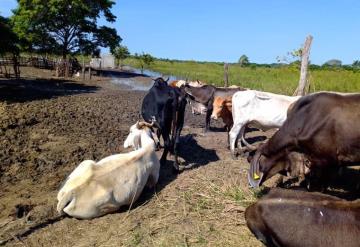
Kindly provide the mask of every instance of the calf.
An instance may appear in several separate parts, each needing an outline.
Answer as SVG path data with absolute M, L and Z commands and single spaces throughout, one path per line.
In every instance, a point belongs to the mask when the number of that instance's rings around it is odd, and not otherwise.
M 318 193 L 314 193 L 281 189 L 271 189 L 271 191 L 254 204 L 248 207 L 245 212 L 245 217 L 248 227 L 255 236 L 267 246 L 308 247 L 308 246 L 325 247 L 335 247 L 339 246 L 348 247 L 355 247 L 359 246 L 360 240 L 360 200 L 350 202 L 331 196 Z
M 128 153 L 111 155 L 97 162 L 90 160 L 83 161 L 69 176 L 60 190 L 57 196 L 58 201 L 57 208 L 59 213 L 64 212 L 69 215 L 77 218 L 86 219 L 94 218 L 117 210 L 124 205 L 129 205 L 137 200 L 145 186 L 153 187 L 158 182 L 160 164 L 155 152 L 155 143 L 152 137 L 151 128 L 153 126 L 143 122 L 131 126 L 129 135 L 125 141 L 124 147 L 134 147 L 136 150 Z
M 154 126 L 158 128 L 158 136 L 162 135 L 164 142 L 164 150 L 160 161 L 162 165 L 166 163 L 166 158 L 169 151 L 174 153 L 175 159 L 174 168 L 179 171 L 178 152 L 178 147 L 180 139 L 180 135 L 184 122 L 184 116 L 186 104 L 185 93 L 182 93 L 180 89 L 168 86 L 166 81 L 161 78 L 157 78 L 152 87 L 143 99 L 141 112 L 143 118 L 146 122 L 150 122 L 154 121 Z
M 309 161 L 308 165 L 311 170 L 316 168 L 318 169 L 331 168 L 349 165 L 356 165 L 360 163 L 360 130 L 359 126 L 360 118 L 360 94 L 341 94 L 326 92 L 321 92 L 302 97 L 292 107 L 288 113 L 288 117 L 281 128 L 270 138 L 268 142 L 260 146 L 251 162 L 250 170 L 248 176 L 249 182 L 254 187 L 258 187 L 267 179 L 271 177 L 278 172 L 285 171 L 290 168 L 284 166 L 284 160 L 288 159 L 288 153 L 293 151 L 303 153 Z
M 210 127 L 210 119 L 213 109 L 213 104 L 215 97 L 226 97 L 231 96 L 236 92 L 240 90 L 244 90 L 245 89 L 237 88 L 219 88 L 209 85 L 205 85 L 201 87 L 192 87 L 186 84 L 184 89 L 186 93 L 190 99 L 196 101 L 196 102 L 201 104 L 206 110 L 205 127 L 205 131 L 209 131 Z
M 234 94 L 232 98 L 232 112 L 234 124 L 229 134 L 231 154 L 233 158 L 236 158 L 235 153 L 235 147 L 239 135 L 244 141 L 243 135 L 247 124 L 251 123 L 257 127 L 264 130 L 272 128 L 279 128 L 284 122 L 286 120 L 288 107 L 294 102 L 299 99 L 300 96 L 288 96 L 252 90 L 248 90 L 246 91 L 241 91 Z M 254 147 L 245 142 L 246 146 L 251 149 L 257 149 Z M 243 149 L 241 143 L 240 144 L 240 149 Z

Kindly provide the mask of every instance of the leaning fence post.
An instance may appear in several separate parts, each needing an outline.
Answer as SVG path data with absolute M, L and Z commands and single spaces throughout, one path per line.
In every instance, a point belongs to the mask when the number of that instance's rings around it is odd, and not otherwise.
M 229 63 L 224 63 L 224 87 L 228 87 L 228 66 L 229 68 L 228 64 Z
M 302 96 L 305 95 L 306 87 L 306 86 L 308 82 L 307 78 L 308 66 L 310 49 L 313 38 L 310 34 L 306 39 L 304 46 L 302 50 L 301 55 L 302 60 L 301 61 L 301 67 L 299 84 L 295 92 L 294 91 L 294 95 Z

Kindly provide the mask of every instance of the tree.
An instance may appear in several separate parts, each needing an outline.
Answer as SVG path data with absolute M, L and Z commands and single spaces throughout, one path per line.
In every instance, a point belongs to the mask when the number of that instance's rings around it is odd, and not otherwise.
M 141 71 L 142 74 L 143 72 L 145 64 L 148 67 L 153 63 L 155 59 L 154 58 L 154 57 L 147 53 L 144 53 L 144 52 L 140 55 L 139 56 L 136 52 L 135 54 L 135 58 L 137 58 L 140 63 Z
M 341 67 L 342 65 L 342 61 L 337 59 L 332 59 L 330 60 L 329 60 L 322 65 L 324 66 L 337 67 Z
M 111 52 L 117 60 L 116 63 L 119 68 L 119 63 L 121 67 L 122 66 L 120 62 L 122 60 L 126 59 L 130 54 L 128 48 L 126 46 L 122 45 L 119 44 L 118 46 L 114 48 Z
M 238 62 L 240 65 L 241 66 L 245 66 L 249 64 L 249 59 L 246 55 L 242 55 L 239 59 Z
M 19 51 L 17 46 L 18 40 L 18 39 L 17 35 L 13 32 L 8 19 L 4 17 L 0 16 L 0 38 L 1 36 L 0 43 L 0 55 L 3 55 L 7 53 L 18 54 Z
M 360 68 L 360 60 L 356 60 L 352 63 L 352 67 L 356 68 Z
M 22 48 L 25 50 L 43 52 L 59 53 L 65 58 L 70 54 L 79 53 L 90 54 L 100 46 L 114 48 L 121 40 L 115 29 L 104 26 L 98 26 L 97 21 L 100 16 L 104 16 L 107 22 L 113 22 L 117 19 L 110 11 L 115 1 L 109 0 L 18 0 L 18 6 L 14 11 L 12 18 L 12 22 L 14 26 L 14 30 L 21 40 Z

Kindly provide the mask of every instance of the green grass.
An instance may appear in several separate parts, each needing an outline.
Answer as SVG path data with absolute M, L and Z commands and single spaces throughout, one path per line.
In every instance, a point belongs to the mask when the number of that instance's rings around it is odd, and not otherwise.
M 293 66 L 273 67 L 272 68 L 255 66 L 245 67 L 241 67 L 236 64 L 230 64 L 229 69 L 229 81 L 230 85 L 238 85 L 247 88 L 277 93 L 281 93 L 290 95 L 295 91 L 299 78 L 299 69 Z M 187 78 L 190 80 L 194 80 L 198 79 L 207 83 L 222 87 L 224 83 L 224 68 L 223 63 L 217 63 L 189 61 L 167 61 L 157 60 L 148 68 L 166 75 L 174 75 L 181 78 Z M 310 70 L 309 77 L 311 83 L 310 92 L 319 91 L 360 92 L 360 71 L 354 71 L 342 69 L 318 69 L 316 70 Z M 139 67 L 138 61 L 133 58 L 127 58 L 124 63 L 134 67 Z

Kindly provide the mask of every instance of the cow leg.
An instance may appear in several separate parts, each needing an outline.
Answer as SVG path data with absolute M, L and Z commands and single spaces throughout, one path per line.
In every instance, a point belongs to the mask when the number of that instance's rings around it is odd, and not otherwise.
M 179 102 L 180 105 L 176 115 L 176 130 L 174 146 L 174 168 L 178 170 L 179 170 L 178 152 L 180 143 L 180 136 L 184 123 L 184 117 L 185 113 L 186 101 L 183 100 Z
M 206 115 L 205 129 L 204 132 L 206 132 L 210 131 L 210 122 L 213 109 L 212 102 L 212 101 L 208 103 Z
M 164 142 L 164 150 L 160 160 L 160 164 L 163 165 L 167 164 L 166 163 L 166 161 L 167 155 L 168 153 L 171 148 L 171 144 L 170 135 L 169 131 L 165 128 L 162 132 L 161 134 L 163 138 Z
M 242 129 L 244 128 L 245 124 L 240 122 L 238 123 L 234 123 L 233 127 L 232 128 L 229 133 L 229 142 L 230 146 L 231 156 L 233 159 L 237 159 L 235 152 L 235 148 L 237 144 L 237 140 Z M 240 149 L 242 149 L 241 142 L 240 144 Z

